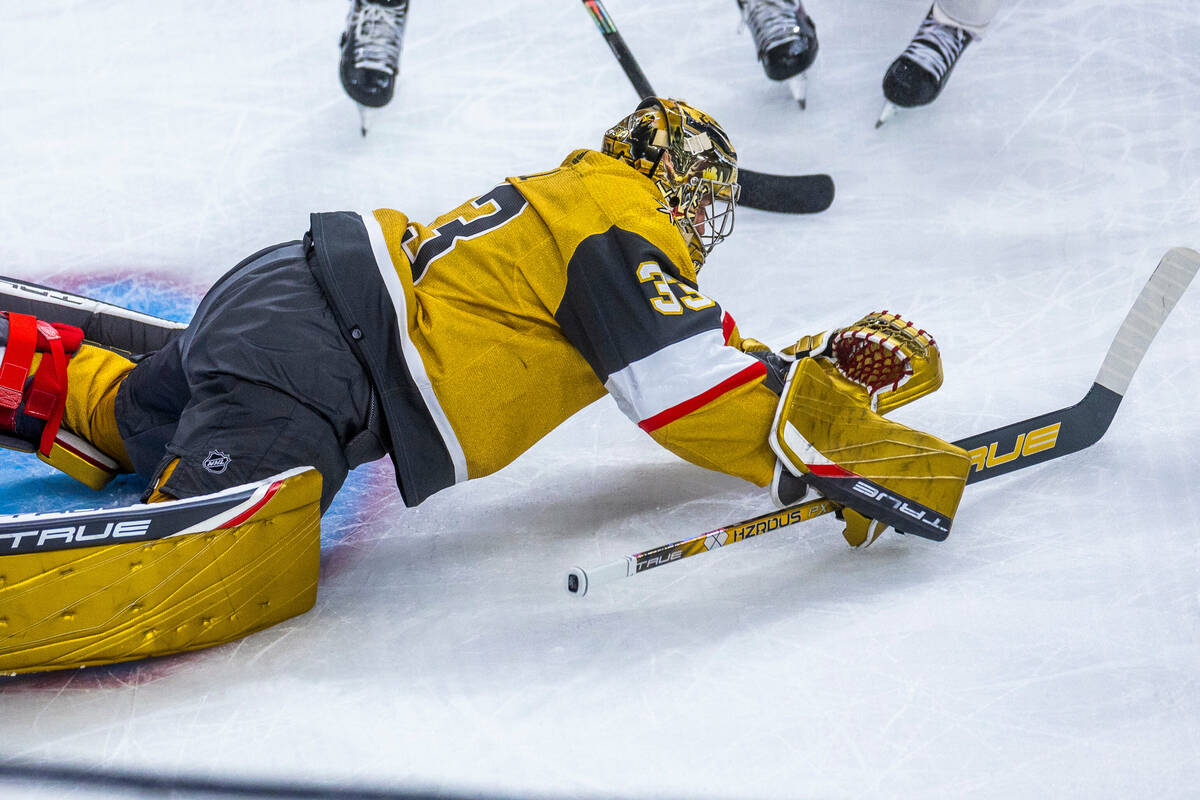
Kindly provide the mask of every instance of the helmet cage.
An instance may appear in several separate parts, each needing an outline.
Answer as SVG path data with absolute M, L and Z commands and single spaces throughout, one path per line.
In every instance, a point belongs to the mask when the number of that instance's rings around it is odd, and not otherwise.
M 735 216 L 734 209 L 740 190 L 737 180 L 736 154 L 723 130 L 711 117 L 681 101 L 648 97 L 628 117 L 605 133 L 603 144 L 604 152 L 628 163 L 653 181 L 662 195 L 662 211 L 670 216 L 686 240 L 694 262 L 699 266 L 711 250 L 732 232 Z
M 729 170 L 722 165 L 699 159 L 693 166 L 692 174 L 684 179 L 676 179 L 678 186 L 672 190 L 669 183 L 660 179 L 655 180 L 671 208 L 671 213 L 678 225 L 691 235 L 690 244 L 695 243 L 705 256 L 733 231 L 736 204 L 741 188 L 735 181 L 728 180 Z M 669 157 L 663 160 L 663 167 L 670 167 Z

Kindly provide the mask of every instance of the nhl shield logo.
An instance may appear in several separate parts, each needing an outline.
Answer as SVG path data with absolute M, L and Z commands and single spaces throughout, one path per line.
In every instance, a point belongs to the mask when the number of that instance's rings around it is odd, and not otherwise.
M 216 474 L 221 474 L 225 472 L 232 458 L 226 453 L 215 449 L 210 451 L 208 455 L 202 463 L 202 466 L 211 473 Z

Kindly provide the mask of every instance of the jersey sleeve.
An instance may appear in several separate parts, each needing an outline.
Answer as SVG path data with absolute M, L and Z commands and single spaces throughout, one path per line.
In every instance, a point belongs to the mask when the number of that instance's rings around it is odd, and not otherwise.
M 779 396 L 764 384 L 769 371 L 765 362 L 726 344 L 733 327 L 719 305 L 682 278 L 664 253 L 644 237 L 615 226 L 582 241 L 569 260 L 564 296 L 554 316 L 565 336 L 582 355 L 624 414 L 661 444 L 690 462 L 765 485 L 770 479 L 775 461 L 766 440 Z

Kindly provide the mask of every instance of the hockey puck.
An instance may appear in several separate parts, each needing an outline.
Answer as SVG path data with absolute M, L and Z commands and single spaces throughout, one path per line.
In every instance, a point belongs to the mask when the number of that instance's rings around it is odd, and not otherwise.
M 588 583 L 587 574 L 582 568 L 574 567 L 570 571 L 567 577 L 567 589 L 568 593 L 574 596 L 583 596 L 587 593 Z

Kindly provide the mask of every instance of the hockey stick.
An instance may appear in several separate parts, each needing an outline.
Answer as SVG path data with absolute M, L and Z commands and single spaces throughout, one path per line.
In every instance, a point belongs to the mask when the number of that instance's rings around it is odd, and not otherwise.
M 739 167 L 739 182 L 742 188 L 738 203 L 756 209 L 785 213 L 816 213 L 829 208 L 834 196 L 834 182 L 828 174 L 794 175 L 779 175 L 756 172 Z M 582 0 L 623 71 L 641 98 L 657 95 L 610 17 L 601 0 Z
M 1163 323 L 1200 268 L 1200 252 L 1177 246 L 1166 253 L 1136 299 L 1110 345 L 1095 380 L 1083 399 L 1074 405 L 962 439 L 953 443 L 967 451 L 973 464 L 966 484 L 976 483 L 1082 450 L 1097 442 L 1107 430 L 1137 368 Z M 584 596 L 592 585 L 606 583 L 836 511 L 839 506 L 827 498 L 821 497 L 683 540 L 667 544 L 587 570 L 575 567 L 567 575 L 567 591 L 573 595 Z

